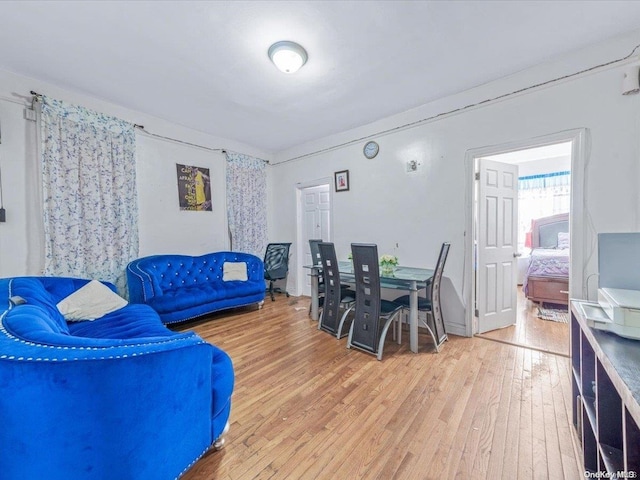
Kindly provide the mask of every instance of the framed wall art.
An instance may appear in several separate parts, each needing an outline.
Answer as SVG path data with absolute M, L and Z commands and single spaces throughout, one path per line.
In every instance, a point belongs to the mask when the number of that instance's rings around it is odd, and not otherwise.
M 334 173 L 335 181 L 335 191 L 337 192 L 348 191 L 350 187 L 349 180 L 349 170 L 344 170 L 342 171 L 338 171 Z
M 210 176 L 209 169 L 198 167 L 179 164 L 176 164 L 177 172 L 178 189 L 180 210 L 203 211 L 212 211 L 211 193 Z

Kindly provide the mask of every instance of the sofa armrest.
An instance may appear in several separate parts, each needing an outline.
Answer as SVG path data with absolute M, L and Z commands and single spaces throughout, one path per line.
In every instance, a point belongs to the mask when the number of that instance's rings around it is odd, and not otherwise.
M 244 253 L 242 254 L 237 254 L 239 258 L 239 261 L 244 261 L 247 265 L 247 272 L 249 281 L 253 281 L 264 282 L 264 264 L 262 260 L 256 256 L 249 254 Z
M 0 469 L 3 479 L 45 478 L 53 480 L 132 478 L 140 479 L 176 478 L 206 451 L 213 440 L 211 430 L 212 391 L 211 376 L 212 347 L 194 334 L 146 341 L 122 342 L 107 339 L 91 347 L 66 347 L 38 344 L 13 337 L 4 332 L 0 337 L 0 384 L 4 387 L 0 399 L 0 445 Z
M 157 294 L 159 295 L 162 293 L 155 291 L 153 279 L 150 274 L 141 269 L 138 264 L 140 259 L 130 262 L 126 269 L 127 280 L 127 284 L 129 295 L 129 301 L 132 303 L 146 303 Z

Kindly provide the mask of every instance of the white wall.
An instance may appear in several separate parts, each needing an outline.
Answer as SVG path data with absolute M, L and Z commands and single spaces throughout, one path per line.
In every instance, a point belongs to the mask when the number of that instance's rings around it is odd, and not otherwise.
M 227 233 L 225 195 L 225 162 L 223 154 L 151 137 L 137 133 L 137 177 L 139 201 L 140 256 L 169 252 L 189 254 L 198 254 L 227 248 Z M 30 103 L 30 90 L 116 116 L 131 122 L 144 125 L 147 131 L 211 148 L 223 148 L 269 159 L 266 153 L 235 141 L 206 135 L 157 118 L 81 94 L 67 91 L 46 83 L 0 70 L 0 126 L 2 137 L 0 148 L 4 204 L 7 214 L 7 223 L 0 223 L 0 277 L 40 273 L 41 263 L 39 253 L 33 246 L 36 233 L 33 224 L 38 222 L 29 204 L 36 193 L 30 183 L 35 173 L 35 123 L 24 119 L 24 106 Z M 213 207 L 212 213 L 179 211 L 175 163 L 202 166 L 211 170 Z
M 178 253 L 194 255 L 200 255 L 208 252 L 229 249 L 226 216 L 225 187 L 225 157 L 223 153 L 212 152 L 141 135 L 138 135 L 136 148 L 137 152 L 137 181 L 139 196 L 140 256 L 164 253 Z M 212 204 L 212 212 L 194 211 L 180 211 L 178 201 L 176 170 L 176 163 L 201 167 L 210 169 Z
M 630 231 L 638 229 L 639 180 L 640 96 L 621 96 L 622 66 L 603 70 L 429 121 L 418 126 L 384 134 L 374 134 L 422 118 L 508 92 L 626 55 L 640 42 L 640 32 L 520 74 L 376 123 L 279 154 L 270 170 L 271 187 L 269 228 L 271 236 L 296 241 L 296 210 L 294 190 L 297 183 L 333 175 L 334 170 L 350 170 L 351 191 L 334 194 L 334 240 L 339 258 L 346 258 L 351 242 L 377 242 L 380 253 L 395 253 L 403 264 L 434 267 L 441 242 L 449 240 L 453 244 L 444 274 L 451 279 L 453 290 L 447 293 L 448 324 L 451 331 L 458 332 L 464 327 L 463 290 L 465 241 L 466 185 L 464 161 L 467 150 L 529 139 L 561 131 L 587 127 L 590 139 L 585 176 L 585 232 L 575 232 L 585 236 L 586 252 L 585 277 L 574 279 L 582 284 L 588 274 L 596 270 L 595 234 L 606 231 Z M 364 140 L 297 160 L 287 160 L 369 135 L 380 143 L 380 153 L 374 160 L 367 160 L 362 154 Z M 413 159 L 422 162 L 419 171 L 410 175 L 405 172 L 405 161 Z M 289 288 L 293 290 L 298 272 L 294 264 L 289 280 Z

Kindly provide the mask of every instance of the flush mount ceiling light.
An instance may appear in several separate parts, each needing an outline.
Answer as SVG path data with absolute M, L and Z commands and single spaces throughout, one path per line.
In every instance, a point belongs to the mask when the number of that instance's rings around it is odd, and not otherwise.
M 308 56 L 304 48 L 295 42 L 287 41 L 280 41 L 273 44 L 268 51 L 268 55 L 277 68 L 282 72 L 291 74 L 297 71 L 306 63 Z

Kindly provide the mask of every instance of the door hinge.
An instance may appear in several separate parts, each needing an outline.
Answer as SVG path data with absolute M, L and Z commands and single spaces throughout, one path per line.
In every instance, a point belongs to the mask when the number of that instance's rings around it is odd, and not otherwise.
M 480 180 L 480 172 L 475 172 L 475 180 Z
M 475 309 L 474 314 L 475 317 L 479 317 L 479 310 L 477 309 Z

